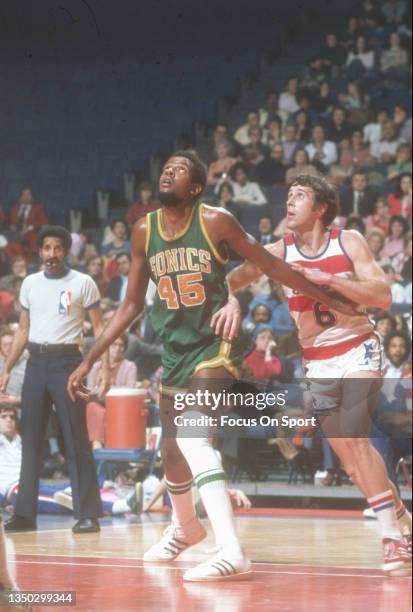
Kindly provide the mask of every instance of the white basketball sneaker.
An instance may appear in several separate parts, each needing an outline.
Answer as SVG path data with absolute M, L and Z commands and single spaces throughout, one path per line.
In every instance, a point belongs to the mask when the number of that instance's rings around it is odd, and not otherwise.
M 183 576 L 184 581 L 195 582 L 204 582 L 227 581 L 246 580 L 251 579 L 253 574 L 250 561 L 246 557 L 236 558 L 222 551 L 220 551 L 209 560 L 187 571 Z
M 151 547 L 144 555 L 144 561 L 155 562 L 168 562 L 173 561 L 183 552 L 203 540 L 207 535 L 204 528 L 196 516 L 194 519 L 183 528 L 174 524 L 169 525 L 165 530 L 160 541 Z

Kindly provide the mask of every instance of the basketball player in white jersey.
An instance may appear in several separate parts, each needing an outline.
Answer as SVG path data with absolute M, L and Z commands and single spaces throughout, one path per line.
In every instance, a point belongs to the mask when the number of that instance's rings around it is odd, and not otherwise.
M 391 306 L 391 293 L 381 269 L 374 260 L 364 238 L 357 231 L 341 231 L 327 229 L 339 211 L 336 190 L 323 179 L 304 175 L 298 177 L 289 188 L 287 204 L 287 227 L 290 232 L 284 240 L 265 247 L 273 254 L 292 264 L 310 280 L 345 296 L 360 306 L 358 315 L 348 316 L 325 308 L 322 304 L 285 287 L 291 315 L 296 323 L 303 355 L 305 372 L 310 382 L 315 410 L 324 433 L 340 459 L 348 475 L 359 487 L 376 514 L 382 533 L 384 559 L 383 568 L 388 574 L 403 575 L 411 572 L 411 556 L 409 552 L 409 539 L 411 547 L 411 516 L 405 508 L 394 486 L 390 483 L 383 460 L 369 441 L 370 410 L 380 388 L 381 368 L 381 354 L 380 341 L 365 311 L 366 306 L 387 309 Z M 230 273 L 228 278 L 233 291 L 237 291 L 258 279 L 262 272 L 251 263 L 246 262 Z

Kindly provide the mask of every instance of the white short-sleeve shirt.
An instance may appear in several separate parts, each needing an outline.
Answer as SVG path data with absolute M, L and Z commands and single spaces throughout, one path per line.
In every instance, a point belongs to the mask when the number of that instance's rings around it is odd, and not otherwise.
M 100 293 L 93 279 L 88 275 L 69 268 L 65 275 L 57 278 L 48 276 L 43 272 L 34 273 L 26 277 L 23 282 L 20 293 L 20 302 L 22 307 L 30 313 L 29 341 L 41 344 L 80 344 L 82 337 L 82 329 L 86 311 L 99 305 Z

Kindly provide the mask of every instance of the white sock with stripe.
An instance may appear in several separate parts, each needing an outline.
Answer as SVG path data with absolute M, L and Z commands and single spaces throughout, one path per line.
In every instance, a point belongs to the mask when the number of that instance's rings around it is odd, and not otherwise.
M 231 558 L 242 559 L 243 554 L 235 528 L 232 507 L 227 487 L 225 474 L 219 459 L 216 453 L 206 438 L 184 438 L 178 437 L 177 442 L 191 470 L 213 530 L 217 544 L 223 552 L 229 554 Z
M 167 490 L 171 500 L 173 512 L 172 521 L 175 525 L 184 528 L 196 518 L 196 514 L 192 491 L 192 479 L 182 483 L 176 483 L 166 480 Z
M 398 527 L 395 510 L 395 506 L 393 493 L 390 489 L 367 499 L 369 505 L 374 511 L 382 532 L 382 538 L 388 538 L 397 540 L 401 540 L 400 531 Z
M 0 515 L 0 585 L 7 588 L 14 588 L 15 584 L 8 570 L 6 552 L 5 537 L 1 514 Z

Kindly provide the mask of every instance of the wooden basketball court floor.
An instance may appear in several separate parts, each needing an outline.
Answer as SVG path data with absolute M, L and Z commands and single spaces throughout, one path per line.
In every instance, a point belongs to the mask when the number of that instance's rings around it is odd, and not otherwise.
M 71 531 L 72 517 L 40 517 L 38 532 L 12 534 L 8 538 L 9 556 L 21 589 L 32 591 L 76 591 L 76 607 L 69 608 L 77 611 L 208 612 L 286 611 L 381 612 L 406 612 L 411 610 L 411 578 L 386 578 L 380 570 L 381 549 L 377 522 L 363 520 L 359 511 L 307 510 L 258 510 L 237 514 L 237 527 L 247 553 L 253 561 L 254 577 L 251 581 L 219 583 L 183 583 L 182 576 L 186 569 L 206 559 L 215 545 L 210 530 L 208 539 L 185 553 L 172 564 L 143 564 L 143 553 L 161 534 L 169 520 L 168 516 L 156 513 L 136 518 L 103 519 L 101 534 L 73 536 Z M 62 609 L 57 607 L 34 607 L 37 612 Z

